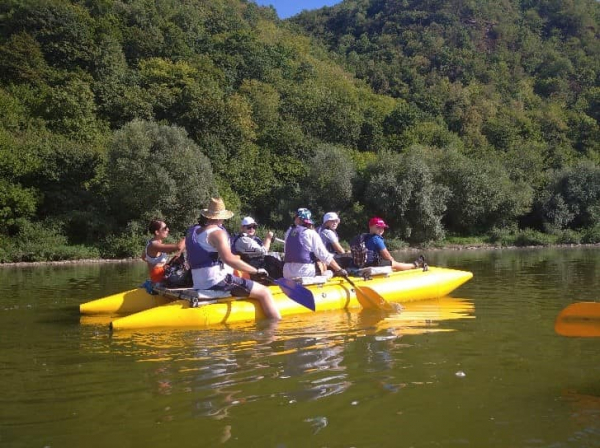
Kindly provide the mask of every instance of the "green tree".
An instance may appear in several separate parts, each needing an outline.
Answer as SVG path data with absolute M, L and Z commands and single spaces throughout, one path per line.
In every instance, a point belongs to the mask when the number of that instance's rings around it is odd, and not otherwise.
M 273 86 L 256 80 L 245 80 L 240 87 L 240 93 L 246 98 L 252 109 L 252 114 L 253 122 L 256 124 L 259 137 L 263 132 L 267 132 L 279 119 L 280 94 Z
M 437 181 L 446 187 L 451 194 L 447 202 L 447 209 L 444 222 L 448 230 L 465 235 L 486 233 L 494 226 L 504 227 L 515 223 L 518 217 L 528 212 L 532 201 L 533 192 L 530 186 L 523 182 L 513 182 L 504 166 L 497 160 L 492 158 L 481 158 L 477 159 L 469 158 L 456 151 L 445 151 L 439 154 L 437 173 Z
M 343 78 L 332 70 L 332 74 L 328 72 L 316 80 L 311 79 L 297 85 L 290 85 L 283 98 L 281 110 L 284 117 L 291 116 L 300 123 L 305 133 L 326 142 L 339 143 L 349 146 L 355 146 L 359 138 L 363 119 L 362 107 L 359 103 L 358 91 L 349 80 Z
M 62 69 L 73 70 L 80 68 L 88 69 L 96 52 L 94 23 L 86 8 L 71 2 L 59 0 L 29 0 L 11 2 L 14 8 L 6 31 L 10 34 L 28 33 L 39 43 L 47 63 L 51 66 Z
M 102 195 L 102 186 L 99 182 L 99 176 L 104 164 L 103 147 L 99 144 L 84 143 L 45 131 L 38 130 L 35 135 L 28 135 L 21 145 L 21 152 L 37 162 L 37 168 L 24 177 L 22 182 L 40 193 L 40 200 L 36 212 L 36 219 L 46 220 L 62 229 L 73 243 L 95 243 L 100 235 L 106 231 L 109 218 L 105 214 L 105 202 Z
M 67 76 L 66 79 L 57 79 L 55 85 L 44 91 L 45 95 L 41 101 L 42 109 L 38 112 L 46 121 L 48 128 L 57 133 L 78 141 L 91 142 L 98 138 L 106 129 L 103 123 L 96 118 L 96 104 L 90 82 L 74 76 Z
M 42 53 L 39 43 L 29 34 L 25 32 L 20 32 L 11 35 L 6 42 L 0 45 L 0 76 L 4 83 L 27 83 L 36 84 L 42 82 L 47 74 L 48 67 Z
M 145 221 L 157 216 L 162 216 L 171 223 L 174 230 L 181 231 L 197 219 L 200 210 L 216 192 L 216 186 L 210 162 L 195 143 L 189 139 L 185 131 L 179 127 L 162 125 L 152 122 L 135 120 L 114 133 L 109 149 L 106 176 L 109 186 L 111 212 L 117 219 L 117 224 L 123 228 L 129 221 Z
M 363 200 L 366 208 L 371 214 L 381 215 L 391 226 L 392 232 L 411 242 L 419 243 L 443 239 L 445 232 L 442 224 L 442 220 L 446 207 L 448 191 L 444 186 L 436 184 L 434 180 L 434 173 L 428 165 L 424 148 L 414 147 L 404 154 L 395 154 L 384 152 L 380 154 L 378 159 L 368 168 L 368 178 Z
M 542 208 L 545 223 L 553 228 L 560 229 L 568 228 L 572 229 L 591 228 L 600 221 L 600 167 L 596 164 L 589 162 L 581 162 L 575 166 L 558 171 L 553 177 L 547 187 L 542 197 Z
M 24 179 L 37 171 L 43 162 L 38 158 L 24 150 L 20 142 L 4 129 L 0 128 L 0 234 L 10 234 L 18 230 L 18 221 L 23 220 L 28 220 L 34 217 L 41 199 L 41 192 L 37 189 L 24 183 Z
M 316 147 L 314 157 L 307 162 L 308 171 L 307 176 L 302 185 L 305 204 L 318 216 L 329 211 L 338 211 L 346 209 L 352 202 L 353 196 L 353 182 L 355 175 L 355 171 L 352 161 L 349 156 L 349 152 L 345 148 L 328 144 L 321 144 Z

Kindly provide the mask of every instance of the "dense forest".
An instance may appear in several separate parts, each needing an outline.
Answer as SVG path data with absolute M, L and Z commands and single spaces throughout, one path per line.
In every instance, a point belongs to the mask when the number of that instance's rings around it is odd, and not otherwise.
M 145 239 L 147 222 L 153 217 L 165 218 L 176 236 L 195 221 L 211 196 L 220 195 L 236 214 L 229 225 L 236 231 L 240 215 L 252 214 L 263 226 L 283 232 L 296 208 L 309 207 L 318 220 L 327 211 L 338 211 L 343 219 L 339 232 L 345 240 L 365 228 L 367 218 L 377 213 L 390 223 L 390 239 L 405 244 L 436 244 L 451 239 L 477 236 L 493 243 L 519 242 L 600 243 L 600 2 L 587 0 L 344 0 L 334 7 L 305 12 L 282 22 L 273 9 L 243 0 L 6 0 L 0 6 L 0 262 L 139 255 Z

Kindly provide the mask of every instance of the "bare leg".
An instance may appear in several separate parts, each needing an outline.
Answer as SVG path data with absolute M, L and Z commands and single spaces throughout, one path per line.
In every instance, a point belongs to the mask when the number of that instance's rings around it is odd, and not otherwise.
M 276 305 L 272 295 L 269 289 L 263 285 L 256 282 L 255 281 L 249 296 L 258 299 L 265 314 L 267 318 L 281 320 L 281 315 Z
M 401 271 L 414 269 L 421 268 L 425 271 L 429 270 L 427 264 L 423 255 L 421 255 L 412 263 L 400 263 L 392 260 L 392 266 L 393 270 L 397 271 Z
M 407 270 L 416 269 L 416 267 L 414 263 L 405 263 L 395 262 L 395 260 L 392 264 L 392 267 L 394 271 L 402 271 Z

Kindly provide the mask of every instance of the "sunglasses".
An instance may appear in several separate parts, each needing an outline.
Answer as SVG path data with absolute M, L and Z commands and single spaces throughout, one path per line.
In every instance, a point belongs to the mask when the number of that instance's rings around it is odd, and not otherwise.
M 257 225 L 253 224 L 254 225 L 250 225 L 244 226 L 248 229 L 256 229 L 257 227 Z
M 160 227 L 159 231 L 164 231 L 169 230 L 168 226 L 165 226 L 161 228 Z

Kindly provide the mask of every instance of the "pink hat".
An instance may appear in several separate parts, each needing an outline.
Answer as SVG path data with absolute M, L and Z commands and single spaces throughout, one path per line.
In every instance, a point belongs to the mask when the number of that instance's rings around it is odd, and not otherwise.
M 379 217 L 374 217 L 370 219 L 368 224 L 370 228 L 371 227 L 374 226 L 382 228 L 388 228 L 389 226 L 385 223 L 383 219 Z

